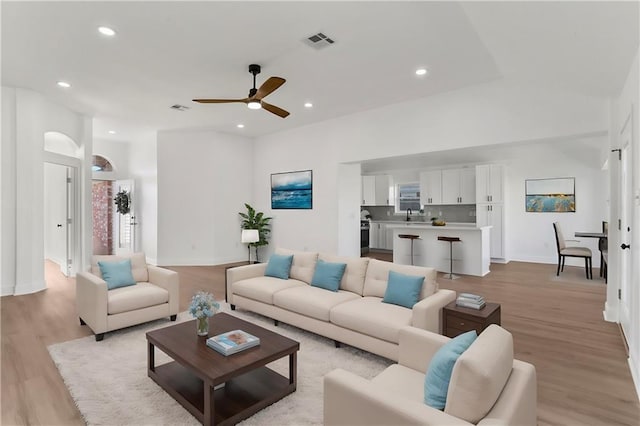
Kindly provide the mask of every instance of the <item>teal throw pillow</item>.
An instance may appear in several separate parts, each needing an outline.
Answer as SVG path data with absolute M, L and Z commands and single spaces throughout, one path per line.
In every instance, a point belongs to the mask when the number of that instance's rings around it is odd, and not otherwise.
M 100 269 L 103 280 L 107 282 L 108 291 L 120 287 L 124 287 L 137 284 L 132 274 L 130 258 L 120 261 L 110 262 L 98 261 L 98 265 Z
M 389 271 L 387 287 L 384 295 L 383 302 L 403 306 L 408 308 L 412 308 L 414 304 L 418 302 L 425 276 L 415 276 L 398 273 L 393 271 Z
M 425 377 L 424 390 L 424 400 L 425 404 L 437 409 L 442 410 L 445 408 L 448 390 L 454 365 L 463 352 L 467 350 L 476 339 L 477 335 L 476 331 L 472 330 L 456 337 L 441 347 L 434 355 L 429 366 Z
M 267 264 L 265 272 L 265 276 L 268 276 L 288 280 L 293 258 L 293 255 L 284 255 L 272 254 Z
M 322 260 L 318 260 L 316 264 L 316 268 L 310 285 L 336 292 L 337 292 L 339 288 L 341 280 L 344 274 L 346 267 L 346 263 L 336 263 L 326 262 Z

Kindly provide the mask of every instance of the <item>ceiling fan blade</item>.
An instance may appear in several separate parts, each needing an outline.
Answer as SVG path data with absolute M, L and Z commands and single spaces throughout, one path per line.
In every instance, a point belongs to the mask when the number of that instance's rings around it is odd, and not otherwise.
M 247 103 L 249 99 L 250 98 L 245 98 L 243 99 L 193 99 L 194 102 L 203 103 L 240 103 L 238 102 Z
M 282 118 L 286 118 L 290 113 L 276 106 L 267 103 L 263 101 L 261 103 L 263 109 L 264 109 L 272 113 L 281 117 Z
M 283 78 L 277 77 L 271 77 L 265 81 L 260 87 L 257 91 L 255 96 L 257 99 L 261 99 L 265 97 L 277 89 L 287 81 Z

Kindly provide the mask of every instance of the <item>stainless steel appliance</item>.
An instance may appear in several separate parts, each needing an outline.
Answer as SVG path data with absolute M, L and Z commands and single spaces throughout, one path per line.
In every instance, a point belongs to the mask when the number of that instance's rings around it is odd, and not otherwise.
M 361 254 L 365 254 L 369 252 L 369 242 L 370 222 L 367 220 L 361 220 L 360 228 L 361 244 Z

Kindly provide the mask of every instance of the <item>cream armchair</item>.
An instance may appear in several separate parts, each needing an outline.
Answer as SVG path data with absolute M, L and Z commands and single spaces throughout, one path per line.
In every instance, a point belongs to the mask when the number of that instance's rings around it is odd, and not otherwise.
M 172 321 L 176 320 L 179 308 L 179 278 L 176 272 L 146 264 L 145 256 L 142 252 L 126 256 L 92 256 L 91 272 L 78 272 L 76 279 L 76 303 L 81 325 L 88 325 L 95 334 L 96 341 L 103 340 L 105 332 L 111 331 L 165 317 L 169 317 Z M 132 274 L 137 284 L 130 286 L 108 290 L 106 282 L 102 278 L 98 261 L 119 261 L 130 257 L 132 268 Z
M 536 426 L 536 412 L 537 396 L 535 366 L 513 359 L 512 335 L 497 325 L 490 325 L 457 360 L 453 370 L 444 412 L 424 404 L 424 379 L 427 368 L 435 352 L 450 339 L 446 337 L 413 327 L 406 327 L 400 330 L 399 345 L 399 363 L 389 367 L 373 379 L 368 380 L 338 368 L 324 377 L 324 425 L 473 425 Z

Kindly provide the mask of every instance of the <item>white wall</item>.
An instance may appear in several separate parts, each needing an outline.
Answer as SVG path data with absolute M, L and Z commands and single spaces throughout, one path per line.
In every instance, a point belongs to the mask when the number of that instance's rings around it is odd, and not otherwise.
M 639 399 L 640 397 L 640 289 L 637 285 L 640 281 L 640 250 L 638 246 L 640 242 L 640 140 L 639 136 L 640 114 L 640 104 L 639 100 L 640 84 L 639 64 L 640 48 L 630 69 L 623 89 L 619 97 L 612 103 L 611 126 L 611 148 L 620 148 L 621 144 L 619 136 L 630 111 L 632 111 L 632 165 L 633 173 L 632 178 L 633 198 L 629 201 L 633 207 L 633 216 L 631 224 L 632 268 L 630 291 L 631 332 L 626 336 L 629 346 L 629 363 Z M 605 310 L 605 316 L 612 320 L 618 320 L 618 302 L 617 292 L 620 287 L 620 251 L 619 247 L 622 241 L 620 233 L 615 226 L 609 228 L 610 235 L 609 240 L 610 253 L 609 280 Z M 609 158 L 611 174 L 611 215 L 612 222 L 616 221 L 620 216 L 618 199 L 621 197 L 616 177 L 619 166 L 616 155 Z
M 81 189 L 81 226 L 83 239 L 80 245 L 82 269 L 88 267 L 91 250 L 91 192 L 90 171 L 91 139 L 91 121 L 87 118 L 50 102 L 39 94 L 29 90 L 2 87 L 3 114 L 2 119 L 3 180 L 2 193 L 3 214 L 2 219 L 3 238 L 2 263 L 2 294 L 26 294 L 44 289 L 44 240 L 43 219 L 44 187 L 43 178 L 44 134 L 52 130 L 70 136 L 79 146 L 79 154 L 83 161 L 80 183 Z M 15 232 L 15 237 L 10 236 L 5 244 L 5 231 Z M 9 166 L 5 175 L 5 165 L 15 163 L 15 168 Z
M 158 208 L 158 169 L 156 132 L 137 135 L 135 140 L 128 146 L 129 162 L 124 168 L 128 169 L 127 176 L 134 180 L 136 194 L 135 215 L 137 224 L 136 233 L 137 249 L 144 252 L 149 264 L 158 264 Z
M 92 155 L 99 155 L 107 159 L 114 167 L 113 172 L 92 172 L 92 178 L 100 180 L 111 180 L 126 179 L 130 178 L 129 169 L 130 154 L 129 151 L 129 143 L 124 141 L 118 141 L 96 138 L 93 141 L 93 150 Z
M 337 188 L 359 194 L 359 183 L 338 181 L 338 164 L 372 159 L 502 143 L 540 140 L 571 136 L 600 134 L 608 130 L 608 110 L 603 100 L 557 92 L 525 88 L 502 82 L 494 82 L 415 101 L 393 105 L 258 138 L 255 143 L 254 158 L 255 169 L 253 187 L 256 206 L 274 218 L 272 245 L 301 249 L 336 251 L 341 247 L 337 217 L 347 216 L 338 204 Z M 269 176 L 272 172 L 313 169 L 313 210 L 270 210 Z M 354 185 L 358 188 L 343 188 Z
M 237 212 L 245 211 L 244 202 L 252 203 L 253 164 L 252 159 L 253 142 L 247 138 L 208 131 L 167 131 L 158 133 L 158 230 L 158 263 L 162 265 L 211 265 L 247 259 L 247 247 L 240 243 L 240 220 Z
M 600 232 L 602 227 L 601 222 L 606 219 L 605 207 L 606 203 L 605 173 L 600 168 L 583 162 L 579 159 L 565 155 L 557 151 L 532 153 L 529 157 L 511 161 L 506 168 L 505 202 L 506 220 L 506 227 L 505 231 L 507 250 L 510 260 L 557 264 L 557 251 L 552 222 L 558 222 L 566 239 L 576 239 L 573 234 L 578 231 L 589 232 Z M 575 177 L 576 213 L 533 213 L 525 211 L 525 179 L 553 178 L 554 177 Z M 598 239 L 582 238 L 579 242 L 569 244 L 589 247 L 593 253 L 593 268 L 599 267 Z M 567 258 L 566 265 L 584 266 L 584 260 Z

